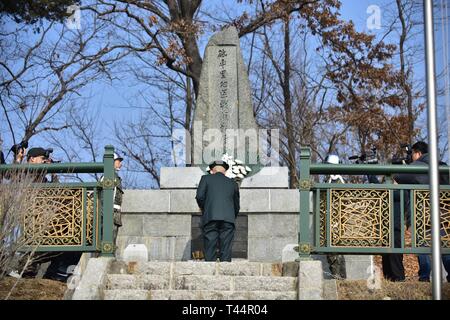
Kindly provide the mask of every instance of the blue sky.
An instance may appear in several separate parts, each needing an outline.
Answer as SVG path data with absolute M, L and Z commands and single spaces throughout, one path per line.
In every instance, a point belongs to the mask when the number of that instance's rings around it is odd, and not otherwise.
M 133 92 L 137 87 L 127 87 L 126 81 L 124 84 L 110 86 L 109 84 L 103 84 L 94 88 L 97 93 L 96 104 L 101 110 L 102 117 L 109 122 L 122 120 L 133 115 L 129 111 L 130 95 L 133 96 Z M 367 12 L 367 8 L 372 5 L 376 5 L 380 7 L 381 13 L 381 21 L 383 29 L 387 22 L 384 16 L 386 13 L 385 9 L 387 2 L 393 4 L 392 1 L 386 0 L 342 0 L 341 16 L 345 20 L 352 20 L 355 24 L 358 30 L 374 34 L 379 38 L 384 34 L 384 30 L 367 30 L 367 19 L 371 16 Z M 419 65 L 416 68 L 416 74 L 423 74 L 423 66 Z M 201 52 L 203 52 L 207 39 L 205 39 L 201 48 Z M 439 59 L 440 64 L 438 67 L 442 65 L 442 59 Z M 107 127 L 102 131 L 108 132 Z M 139 100 L 134 101 L 139 104 Z M 388 36 L 387 41 L 390 41 Z
M 110 85 L 105 83 L 97 86 L 94 90 L 97 97 L 95 101 L 96 106 L 101 109 L 102 118 L 106 120 L 105 122 L 117 121 L 132 116 L 129 112 L 129 96 L 133 95 L 133 91 L 137 87 L 128 87 L 126 82 L 122 85 Z M 367 31 L 366 24 L 366 20 L 369 15 L 366 12 L 369 5 L 378 4 L 382 5 L 386 1 L 362 0 L 343 0 L 342 3 L 343 4 L 341 13 L 344 20 L 353 20 L 359 31 Z M 201 47 L 201 52 L 203 52 L 206 42 L 206 38 Z M 103 131 L 106 133 L 108 130 L 106 127 Z M 107 137 L 104 141 L 108 141 Z

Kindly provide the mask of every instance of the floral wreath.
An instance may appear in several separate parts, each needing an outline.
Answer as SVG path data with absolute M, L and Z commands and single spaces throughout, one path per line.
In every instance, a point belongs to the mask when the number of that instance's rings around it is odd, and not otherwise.
M 246 166 L 245 165 L 242 160 L 235 159 L 231 156 L 226 153 L 226 154 L 223 155 L 221 160 L 225 162 L 229 165 L 229 167 L 225 174 L 228 178 L 233 179 L 237 181 L 242 181 L 248 174 L 248 173 L 252 171 L 250 167 Z M 209 166 L 205 169 L 209 173 L 211 173 L 211 169 Z

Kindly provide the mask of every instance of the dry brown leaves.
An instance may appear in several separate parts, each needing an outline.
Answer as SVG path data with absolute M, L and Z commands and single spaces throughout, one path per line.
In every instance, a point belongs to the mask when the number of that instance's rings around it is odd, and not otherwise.
M 66 283 L 45 279 L 20 279 L 16 287 L 10 296 L 10 300 L 62 300 L 67 287 Z M 0 300 L 4 300 L 8 293 L 13 286 L 17 279 L 10 277 L 5 277 L 0 283 Z
M 415 281 L 397 282 L 392 282 L 384 280 L 382 282 L 381 289 L 375 290 L 368 290 L 367 283 L 365 280 L 358 280 L 350 281 L 340 280 L 337 281 L 338 295 L 339 300 L 432 300 L 432 291 L 431 284 L 429 283 Z M 443 284 L 442 296 L 443 300 L 450 300 L 450 284 L 448 283 Z

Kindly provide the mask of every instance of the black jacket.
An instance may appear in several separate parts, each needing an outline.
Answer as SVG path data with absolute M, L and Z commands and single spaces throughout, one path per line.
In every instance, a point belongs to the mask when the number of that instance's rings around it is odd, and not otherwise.
M 204 225 L 211 221 L 224 221 L 234 223 L 240 209 L 240 201 L 239 188 L 236 182 L 221 173 L 215 173 L 217 174 L 206 175 L 202 176 L 196 194 L 196 200 L 202 212 L 202 225 Z
M 394 175 L 393 179 L 400 184 L 429 184 L 429 174 L 416 174 L 408 173 L 406 174 L 398 174 Z M 429 154 L 425 154 L 415 161 L 410 164 L 412 165 L 424 165 L 429 166 Z M 439 178 L 441 184 L 449 184 L 449 173 L 440 173 Z M 447 165 L 443 162 L 439 162 L 440 165 Z
M 422 174 L 404 173 L 406 174 L 397 174 L 392 177 L 397 183 L 402 184 L 429 184 L 429 177 L 428 173 Z M 410 195 L 408 191 L 405 195 L 406 226 L 407 224 L 408 228 L 411 224 L 410 203 Z M 410 164 L 412 165 L 429 165 L 429 154 L 425 154 L 415 161 Z M 441 173 L 439 176 L 440 184 L 449 184 L 449 173 Z M 398 207 L 398 208 L 394 210 L 400 210 L 400 196 L 399 192 L 394 192 L 394 205 Z M 394 224 L 398 227 L 400 222 L 394 219 Z M 440 165 L 447 165 L 443 162 L 439 162 Z

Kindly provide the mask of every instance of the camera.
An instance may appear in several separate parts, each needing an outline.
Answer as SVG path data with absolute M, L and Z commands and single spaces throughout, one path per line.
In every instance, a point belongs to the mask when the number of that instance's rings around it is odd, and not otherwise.
M 350 160 L 355 161 L 356 164 L 378 164 L 377 151 L 375 146 L 373 146 L 370 150 L 370 151 L 365 152 L 360 155 L 355 155 L 348 158 Z M 368 174 L 367 179 L 369 183 L 379 183 L 379 181 L 376 175 Z
M 59 160 L 55 160 L 51 158 L 47 158 L 48 163 L 52 164 L 53 163 L 61 163 L 61 161 Z
M 50 155 L 53 151 L 53 149 L 51 148 L 47 148 L 49 149 L 45 149 L 45 153 L 44 156 L 46 159 L 50 159 Z
M 370 150 L 370 151 L 365 152 L 360 155 L 355 155 L 348 158 L 349 160 L 354 161 L 355 161 L 356 164 L 378 164 L 377 153 L 376 147 L 372 147 Z
M 27 149 L 28 147 L 28 141 L 22 141 L 18 144 L 16 144 L 11 147 L 10 152 L 13 152 L 14 155 L 17 155 L 21 149 Z
M 412 148 L 410 144 L 409 144 L 403 143 L 405 144 L 400 144 L 401 149 L 405 152 L 406 152 L 406 156 L 400 157 L 394 157 L 391 161 L 392 164 L 409 164 L 413 161 L 412 158 Z

